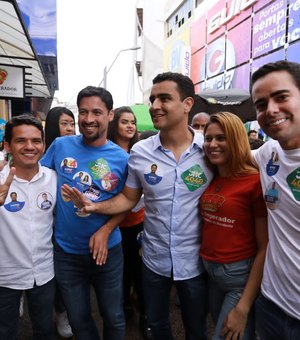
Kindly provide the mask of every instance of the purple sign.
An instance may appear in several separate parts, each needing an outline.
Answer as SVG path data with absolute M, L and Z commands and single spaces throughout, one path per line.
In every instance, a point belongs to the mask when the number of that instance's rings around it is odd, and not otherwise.
M 300 38 L 300 0 L 295 0 L 290 2 L 289 9 L 289 15 L 288 34 L 288 42 L 292 42 Z
M 232 87 L 235 88 L 243 89 L 249 91 L 250 77 L 250 66 L 249 64 L 245 64 L 245 65 L 238 67 L 235 69 L 234 78 L 232 83 Z
M 252 57 L 255 58 L 272 51 L 282 46 L 286 43 L 286 15 L 287 1 L 285 0 L 275 2 L 256 13 L 253 19 L 252 51 Z
M 250 60 L 251 35 L 251 22 L 250 18 L 245 21 L 234 28 L 228 32 L 227 36 L 227 40 L 231 41 L 234 49 L 235 57 L 235 64 L 234 66 L 239 65 L 245 62 Z M 228 57 L 227 56 L 226 63 L 226 70 L 232 65 L 230 58 L 230 52 L 228 49 L 228 44 L 226 53 Z
M 288 49 L 287 52 L 287 60 L 290 61 L 300 63 L 300 42 L 296 42 L 298 43 L 291 44 Z
M 263 65 L 267 63 L 274 62 L 280 60 L 284 60 L 285 58 L 285 52 L 283 48 L 278 51 L 271 53 L 265 56 L 255 60 L 252 64 L 252 73 L 253 73 L 259 68 Z

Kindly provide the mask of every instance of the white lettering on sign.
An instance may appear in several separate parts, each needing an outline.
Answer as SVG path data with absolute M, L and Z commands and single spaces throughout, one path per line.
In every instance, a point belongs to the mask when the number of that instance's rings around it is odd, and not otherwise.
M 227 23 L 231 20 L 237 15 L 251 6 L 259 0 L 233 0 L 231 3 L 230 7 L 228 9 L 224 8 L 218 12 L 209 20 L 208 25 L 208 34 L 212 33 L 218 29 L 223 25 Z

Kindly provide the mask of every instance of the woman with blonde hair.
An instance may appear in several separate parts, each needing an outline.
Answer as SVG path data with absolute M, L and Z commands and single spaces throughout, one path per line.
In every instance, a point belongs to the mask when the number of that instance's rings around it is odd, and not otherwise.
M 255 339 L 253 304 L 259 292 L 262 277 L 265 254 L 268 240 L 267 231 L 267 213 L 262 193 L 258 171 L 253 162 L 247 134 L 243 124 L 239 117 L 229 112 L 222 112 L 211 115 L 204 131 L 204 150 L 208 161 L 215 170 L 215 178 L 200 199 L 200 207 L 204 225 L 202 235 L 201 253 L 209 278 L 209 306 L 215 325 L 213 339 Z

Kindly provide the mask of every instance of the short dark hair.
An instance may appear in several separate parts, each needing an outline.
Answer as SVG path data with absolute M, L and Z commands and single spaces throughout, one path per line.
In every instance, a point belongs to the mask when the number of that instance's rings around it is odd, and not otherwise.
M 264 141 L 260 139 L 254 139 L 250 138 L 249 141 L 251 150 L 255 150 L 262 146 L 264 143 Z
M 13 133 L 13 128 L 17 126 L 24 125 L 31 125 L 36 127 L 41 133 L 41 137 L 44 142 L 44 133 L 43 126 L 40 120 L 33 116 L 33 115 L 28 114 L 24 114 L 22 115 L 16 116 L 14 117 L 6 123 L 5 129 L 4 140 L 9 144 L 10 144 L 12 139 Z
M 65 114 L 71 117 L 75 124 L 75 120 L 74 115 L 71 110 L 65 107 L 60 106 L 56 106 L 49 110 L 49 111 L 46 117 L 45 126 L 45 133 L 46 151 L 48 148 L 54 140 L 55 138 L 60 137 L 59 119 L 62 114 Z
M 275 62 L 266 64 L 261 67 L 252 74 L 251 83 L 251 88 L 252 88 L 255 82 L 259 79 L 269 74 L 270 73 L 277 71 L 285 71 L 289 73 L 294 81 L 299 90 L 300 90 L 300 64 L 298 63 L 288 61 L 284 60 L 280 60 Z
M 129 143 L 128 149 L 130 151 L 133 145 L 138 141 L 137 120 L 135 115 L 131 108 L 128 106 L 122 106 L 120 107 L 115 109 L 114 112 L 114 116 L 113 120 L 109 123 L 108 130 L 108 139 L 115 143 L 116 143 L 118 132 L 118 123 L 123 113 L 130 113 L 133 115 L 136 126 L 136 131 L 134 135 L 131 139 Z
M 194 85 L 192 81 L 189 77 L 184 75 L 180 73 L 170 72 L 167 72 L 159 74 L 152 80 L 153 84 L 156 84 L 165 81 L 172 81 L 176 83 L 178 88 L 179 96 L 180 94 L 180 99 L 183 101 L 185 98 L 190 97 L 194 98 L 195 94 L 195 90 Z
M 96 96 L 100 98 L 104 103 L 109 112 L 113 107 L 113 99 L 111 93 L 105 89 L 101 87 L 89 86 L 87 86 L 78 93 L 77 100 L 77 107 L 79 108 L 80 103 L 82 99 L 82 98 L 87 97 Z
M 256 130 L 252 129 L 253 130 L 249 130 L 247 134 L 248 134 L 249 137 L 251 133 L 255 133 L 258 134 L 258 132 Z

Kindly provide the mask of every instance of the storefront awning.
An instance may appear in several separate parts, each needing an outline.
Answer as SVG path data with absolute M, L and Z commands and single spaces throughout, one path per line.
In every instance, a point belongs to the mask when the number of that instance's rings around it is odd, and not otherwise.
M 46 98 L 51 97 L 48 83 L 34 49 L 27 31 L 23 23 L 20 12 L 15 0 L 0 0 L 0 64 L 25 67 L 25 97 L 42 97 Z

